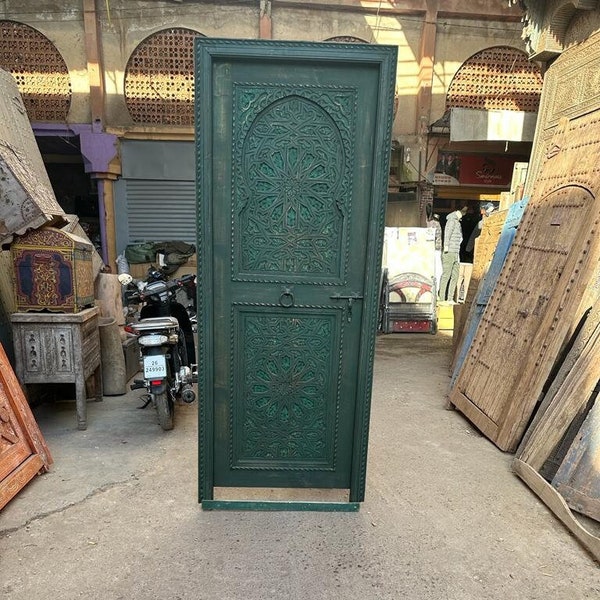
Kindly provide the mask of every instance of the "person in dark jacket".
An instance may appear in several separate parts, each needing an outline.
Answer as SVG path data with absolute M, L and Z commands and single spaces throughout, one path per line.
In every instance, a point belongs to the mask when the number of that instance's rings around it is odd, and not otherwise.
M 481 220 L 477 223 L 469 239 L 465 248 L 466 252 L 470 253 L 474 252 L 476 238 L 477 239 L 481 233 L 484 221 L 495 209 L 494 203 L 488 202 L 480 207 Z
M 461 220 L 467 211 L 467 207 L 463 206 L 460 210 L 456 210 L 449 214 L 447 218 L 444 233 L 442 260 L 442 275 L 440 283 L 439 300 L 443 302 L 453 302 L 459 275 L 460 249 L 463 239 Z

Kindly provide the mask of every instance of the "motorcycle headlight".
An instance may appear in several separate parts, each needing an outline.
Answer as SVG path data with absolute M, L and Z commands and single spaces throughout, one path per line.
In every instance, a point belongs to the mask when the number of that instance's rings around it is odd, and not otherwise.
M 163 335 L 155 334 L 150 335 L 142 336 L 138 337 L 138 343 L 142 346 L 150 347 L 155 346 L 160 346 L 166 344 L 168 341 L 168 337 Z

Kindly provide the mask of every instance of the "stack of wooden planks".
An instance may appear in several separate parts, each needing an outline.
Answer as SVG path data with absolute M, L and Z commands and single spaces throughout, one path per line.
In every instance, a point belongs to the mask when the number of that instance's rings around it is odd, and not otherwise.
M 575 330 L 583 315 L 598 295 L 596 285 L 600 255 L 599 217 L 600 213 L 600 173 L 590 163 L 589 154 L 600 155 L 600 118 L 591 116 L 562 124 L 555 137 L 505 262 L 450 394 L 450 401 L 502 450 L 515 451 L 565 344 Z
M 518 449 L 513 465 L 514 470 L 557 515 L 569 529 L 590 551 L 600 561 L 600 539 L 578 521 L 571 509 L 600 522 L 600 403 L 597 399 L 600 373 L 600 302 L 597 302 L 583 323 L 570 350 L 562 363 Z M 545 468 L 550 463 L 554 462 L 559 468 Z

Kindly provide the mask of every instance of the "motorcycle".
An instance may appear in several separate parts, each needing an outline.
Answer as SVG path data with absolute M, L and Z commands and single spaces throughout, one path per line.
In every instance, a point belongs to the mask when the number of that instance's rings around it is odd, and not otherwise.
M 147 392 L 147 400 L 142 409 L 152 402 L 156 408 L 159 423 L 163 430 L 171 430 L 174 425 L 174 407 L 176 399 L 188 403 L 194 402 L 196 397 L 192 384 L 197 381 L 197 369 L 192 325 L 187 309 L 177 300 L 177 291 L 187 288 L 195 290 L 195 275 L 185 275 L 179 279 L 167 280 L 157 271 L 151 271 L 146 281 L 140 283 L 132 289 L 133 280 L 130 276 L 126 277 L 120 276 L 121 283 L 130 289 L 124 294 L 127 304 L 142 304 L 138 320 L 125 328 L 137 336 L 142 357 L 143 379 L 136 379 L 131 386 L 132 390 L 145 388 Z

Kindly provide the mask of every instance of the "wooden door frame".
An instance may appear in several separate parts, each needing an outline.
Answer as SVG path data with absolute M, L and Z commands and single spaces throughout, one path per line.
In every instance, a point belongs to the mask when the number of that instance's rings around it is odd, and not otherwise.
M 11 433 L 9 443 L 14 444 L 22 443 L 30 450 L 29 455 L 4 476 L 0 480 L 0 511 L 35 475 L 47 472 L 53 462 L 52 456 L 41 431 L 32 413 L 20 383 L 12 368 L 2 344 L 0 344 L 0 384 L 7 402 L 4 408 L 9 418 L 4 425 L 7 429 L 6 434 Z M 0 472 L 4 465 L 0 463 Z
M 198 333 L 199 355 L 198 359 L 199 401 L 199 500 L 205 508 L 356 510 L 364 499 L 373 366 L 378 309 L 378 290 L 383 240 L 391 141 L 397 48 L 393 46 L 376 46 L 364 44 L 350 44 L 197 38 L 195 44 L 195 106 L 198 255 Z M 274 62 L 319 60 L 329 65 L 337 63 L 371 65 L 379 69 L 379 80 L 377 100 L 377 120 L 374 133 L 373 174 L 369 201 L 374 209 L 368 229 L 363 318 L 360 331 L 359 361 L 368 367 L 360 371 L 357 383 L 357 399 L 355 413 L 349 502 L 345 508 L 334 503 L 285 503 L 245 502 L 241 503 L 213 500 L 214 484 L 214 387 L 215 377 L 212 352 L 215 336 L 212 318 L 214 311 L 212 209 L 212 110 L 213 101 L 212 78 L 213 64 L 219 60 L 236 60 L 241 58 Z

